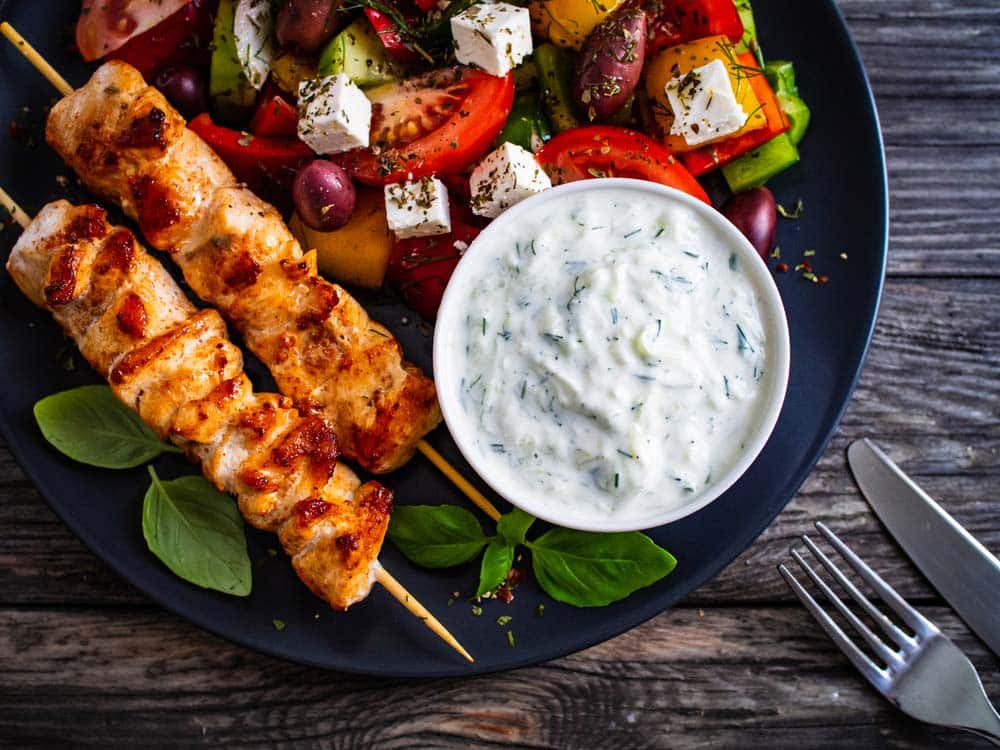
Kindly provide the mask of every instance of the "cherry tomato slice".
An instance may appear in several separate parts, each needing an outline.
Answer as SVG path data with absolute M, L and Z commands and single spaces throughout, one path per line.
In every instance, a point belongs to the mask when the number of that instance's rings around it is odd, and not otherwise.
M 711 36 L 726 35 L 733 44 L 740 42 L 744 29 L 733 0 L 639 0 L 639 4 L 646 12 L 648 22 L 647 55 L 693 40 Z
M 367 91 L 373 107 L 371 148 L 352 151 L 332 157 L 358 181 L 371 185 L 384 185 L 413 177 L 454 174 L 463 170 L 486 152 L 504 125 L 513 104 L 514 86 L 512 74 L 496 77 L 470 68 L 458 67 L 439 71 L 407 81 L 391 84 Z
M 435 236 L 398 240 L 393 245 L 386 277 L 387 284 L 400 294 L 408 306 L 429 321 L 434 320 L 447 284 L 464 250 L 462 243 L 470 244 L 482 230 L 468 208 L 451 204 L 452 233 Z
M 212 33 L 214 3 L 209 0 L 192 0 L 143 33 L 133 37 L 117 49 L 107 54 L 107 59 L 117 59 L 128 63 L 139 70 L 146 80 L 151 80 L 156 73 L 170 65 L 182 63 L 201 68 L 208 63 Z M 130 6 L 140 6 L 135 1 Z
M 684 166 L 666 149 L 651 138 L 640 132 L 613 126 L 588 126 L 568 130 L 551 139 L 535 156 L 555 184 L 599 177 L 621 177 L 641 179 L 658 183 L 681 190 L 707 203 L 709 199 L 703 188 Z

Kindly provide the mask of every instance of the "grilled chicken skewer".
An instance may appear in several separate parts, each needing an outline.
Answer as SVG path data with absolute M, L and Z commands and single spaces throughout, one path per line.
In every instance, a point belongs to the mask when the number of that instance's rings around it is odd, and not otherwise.
M 501 514 L 496 507 L 452 466 L 425 440 L 421 438 L 416 440 L 415 447 L 422 453 L 479 508 L 493 520 L 498 520 Z M 0 31 L 45 78 L 64 96 L 72 95 L 74 90 L 50 64 L 7 22 L 1 22 Z M 396 462 L 387 464 L 390 469 L 406 461 L 412 453 L 411 448 L 398 456 Z M 440 416 L 436 411 L 436 401 L 434 419 L 440 421 Z M 396 419 L 394 415 L 386 419 Z M 280 381 L 278 386 L 283 387 Z
M 31 223 L 1 189 L 0 200 L 10 205 L 12 216 L 27 227 L 12 250 L 6 269 L 31 302 L 49 311 L 91 365 L 107 379 L 115 395 L 134 411 L 160 436 L 182 448 L 218 489 L 236 495 L 241 513 L 255 527 L 276 532 L 302 582 L 337 610 L 362 600 L 377 580 L 468 660 L 472 657 L 380 565 L 377 559 L 388 523 L 393 493 L 375 481 L 362 484 L 352 470 L 337 461 L 337 444 L 332 427 L 321 417 L 300 414 L 285 396 L 255 393 L 244 371 L 241 351 L 228 340 L 225 323 L 215 309 L 196 310 L 161 264 L 145 252 L 128 229 L 109 225 L 103 210 L 94 204 L 75 207 L 63 200 L 48 204 Z
M 478 507 L 492 519 L 497 520 L 501 515 L 498 509 L 437 452 L 425 439 L 418 439 L 414 447 L 421 452 Z M 73 89 L 37 52 L 11 25 L 3 21 L 0 25 L 0 32 L 12 42 L 17 48 L 47 79 L 61 94 L 68 96 L 73 93 Z
M 112 61 L 101 66 L 86 85 L 54 105 L 47 122 L 46 139 L 93 192 L 118 204 L 138 223 L 151 246 L 169 252 L 195 294 L 217 309 L 243 334 L 248 347 L 269 367 L 279 387 L 305 413 L 325 415 L 333 425 L 345 455 L 376 474 L 399 467 L 413 455 L 418 441 L 441 420 L 432 379 L 404 360 L 399 344 L 387 329 L 370 319 L 365 311 L 344 289 L 318 276 L 312 254 L 305 255 L 275 209 L 240 184 L 214 152 L 190 130 L 182 116 L 128 64 Z

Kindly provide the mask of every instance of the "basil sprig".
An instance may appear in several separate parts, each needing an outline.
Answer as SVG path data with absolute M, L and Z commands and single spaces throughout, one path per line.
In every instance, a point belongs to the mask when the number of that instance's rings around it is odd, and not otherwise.
M 536 518 L 516 508 L 498 519 L 496 536 L 487 536 L 472 512 L 456 506 L 404 506 L 396 509 L 390 522 L 388 535 L 410 561 L 425 567 L 448 567 L 471 561 L 484 549 L 477 596 L 494 590 L 503 583 L 514 561 L 517 545 L 530 549 L 532 569 L 541 587 L 556 600 L 579 607 L 603 606 L 626 597 L 668 575 L 676 566 L 676 559 L 641 532 L 597 533 L 554 527 L 532 541 L 525 536 Z
M 169 481 L 162 481 L 150 465 L 151 484 L 144 497 L 142 517 L 143 534 L 151 552 L 179 577 L 199 586 L 238 596 L 247 596 L 251 590 L 251 564 L 247 553 L 244 523 L 231 497 L 220 492 L 201 476 L 185 476 Z
M 150 466 L 151 484 L 144 497 L 142 523 L 144 537 L 151 552 L 179 577 L 194 584 L 228 594 L 246 597 L 252 588 L 251 565 L 246 548 L 245 527 L 232 498 L 218 491 L 201 476 L 188 476 L 164 482 Z M 43 437 L 58 450 L 74 460 L 94 466 L 115 469 L 131 468 L 147 462 L 166 452 L 181 452 L 179 448 L 160 440 L 139 417 L 116 398 L 108 386 L 82 386 L 49 396 L 34 404 L 34 413 Z
M 45 439 L 61 452 L 76 461 L 101 468 L 121 469 L 139 466 L 166 452 L 180 452 L 179 448 L 161 441 L 140 418 L 117 399 L 107 386 L 92 385 L 80 387 L 51 395 L 40 400 L 34 406 L 34 416 Z
M 389 535 L 406 557 L 418 565 L 429 568 L 442 568 L 455 566 L 474 558 L 488 542 L 476 518 L 461 507 L 444 505 L 435 507 L 429 506 L 400 506 L 395 508 L 391 516 Z

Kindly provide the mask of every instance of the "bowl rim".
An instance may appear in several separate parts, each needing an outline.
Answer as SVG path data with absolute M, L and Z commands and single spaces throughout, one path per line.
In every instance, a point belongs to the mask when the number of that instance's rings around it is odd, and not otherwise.
M 773 275 L 751 244 L 735 226 L 712 206 L 678 189 L 643 180 L 626 178 L 595 178 L 556 186 L 524 200 L 507 209 L 484 229 L 469 246 L 456 266 L 442 298 L 434 330 L 433 351 L 433 373 L 444 422 L 458 450 L 479 477 L 495 492 L 514 506 L 552 524 L 581 531 L 616 532 L 650 529 L 677 521 L 701 510 L 726 492 L 745 474 L 764 448 L 774 429 L 783 406 L 790 372 L 790 339 L 786 313 Z M 486 262 L 503 243 L 495 241 L 522 215 L 547 202 L 563 200 L 578 193 L 609 189 L 624 189 L 642 192 L 689 207 L 720 231 L 740 255 L 761 304 L 761 315 L 773 360 L 769 380 L 770 389 L 766 405 L 741 457 L 715 482 L 691 502 L 656 513 L 635 517 L 609 515 L 600 519 L 580 519 L 558 513 L 551 506 L 539 508 L 532 500 L 518 497 L 479 455 L 472 442 L 473 435 L 462 432 L 461 408 L 451 388 L 442 382 L 449 369 L 448 360 L 454 361 L 456 349 L 447 345 L 457 334 L 467 290 L 479 265 Z

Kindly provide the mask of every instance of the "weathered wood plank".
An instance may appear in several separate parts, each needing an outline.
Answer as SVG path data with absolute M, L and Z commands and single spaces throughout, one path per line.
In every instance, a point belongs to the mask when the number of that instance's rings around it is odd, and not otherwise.
M 1000 147 L 972 148 L 950 145 L 898 145 L 887 132 L 887 152 L 890 192 L 890 245 L 888 274 L 1000 276 L 1000 242 L 998 238 L 996 207 L 1000 201 Z M 991 124 L 994 132 L 1000 131 L 1000 117 Z
M 386 681 L 337 675 L 288 664 L 235 647 L 165 613 L 129 608 L 109 614 L 94 610 L 0 609 L 0 652 L 6 656 L 0 675 L 0 745 L 32 744 L 145 748 L 237 745 L 281 748 L 316 742 L 339 748 L 483 747 L 596 748 L 742 747 L 799 748 L 806 736 L 813 747 L 942 747 L 966 745 L 969 738 L 941 730 L 928 730 L 901 716 L 874 692 L 816 628 L 801 607 L 689 609 L 670 612 L 612 641 L 554 663 L 474 680 Z M 926 612 L 975 660 L 989 692 L 1000 693 L 1000 664 L 943 608 Z
M 839 0 L 868 66 L 882 118 L 890 172 L 892 233 L 889 274 L 908 277 L 978 276 L 992 279 L 891 278 L 868 367 L 838 435 L 799 495 L 757 543 L 713 582 L 694 594 L 685 605 L 605 644 L 548 665 L 470 681 L 392 682 L 346 677 L 287 664 L 223 642 L 156 608 L 91 555 L 48 510 L 3 448 L 0 453 L 0 746 L 185 747 L 226 744 L 271 747 L 642 747 L 983 747 L 969 736 L 925 728 L 901 717 L 871 691 L 792 600 L 773 568 L 797 537 L 822 518 L 864 548 L 864 555 L 908 596 L 933 603 L 933 594 L 869 513 L 847 474 L 842 449 L 862 434 L 876 438 L 916 479 L 995 551 L 1000 550 L 996 489 L 1000 466 L 1000 281 L 1000 248 L 996 228 L 1000 187 L 1000 5 L 992 0 Z M 1000 665 L 946 608 L 933 605 L 925 610 L 974 658 L 994 699 L 1000 701 Z
M 996 42 L 1000 24 L 1000 10 L 992 0 L 976 0 L 972 2 L 923 0 L 838 0 L 853 36 L 860 49 L 877 95 L 922 99 L 930 106 L 940 105 L 949 100 L 995 97 L 1000 89 L 1000 46 Z
M 773 570 L 800 534 L 812 531 L 813 521 L 823 519 L 853 540 L 864 539 L 866 557 L 908 596 L 931 597 L 930 590 L 884 532 L 854 487 L 845 463 L 844 448 L 852 439 L 873 436 L 933 495 L 994 550 L 1000 550 L 1000 516 L 997 512 L 996 477 L 1000 476 L 1000 423 L 997 418 L 1000 395 L 1000 312 L 1000 280 L 903 280 L 890 281 L 866 370 L 839 433 L 803 489 L 765 534 L 718 578 L 691 596 L 691 603 L 790 601 L 790 594 Z M 99 602 L 106 604 L 143 601 L 143 597 L 108 570 L 83 547 L 49 511 L 5 452 L 0 451 L 0 490 L 6 502 L 0 503 L 0 601 L 5 604 Z

